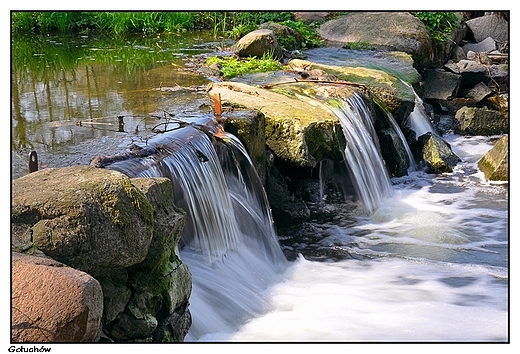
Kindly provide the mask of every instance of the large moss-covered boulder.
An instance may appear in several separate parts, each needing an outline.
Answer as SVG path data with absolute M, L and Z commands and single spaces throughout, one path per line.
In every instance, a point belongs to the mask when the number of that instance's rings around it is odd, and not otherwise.
M 509 158 L 508 150 L 509 146 L 508 141 L 508 135 L 506 135 L 496 142 L 492 149 L 485 154 L 478 162 L 479 169 L 484 173 L 486 180 L 497 181 L 508 181 L 509 177 L 508 174 L 508 156 Z
M 293 165 L 304 167 L 315 167 L 320 160 L 326 158 L 337 159 L 342 157 L 345 144 L 340 124 L 337 117 L 328 107 L 317 101 L 302 95 L 298 96 L 291 92 L 287 84 L 279 90 L 286 90 L 287 94 L 270 89 L 266 89 L 236 82 L 224 82 L 211 85 L 209 89 L 209 95 L 220 94 L 222 101 L 235 106 L 259 110 L 265 115 L 265 143 L 277 157 Z
M 142 192 L 135 187 L 126 176 L 118 172 L 86 166 L 74 166 L 58 169 L 44 169 L 12 181 L 12 243 L 14 250 L 23 251 L 37 250 L 56 260 L 95 276 L 142 262 L 146 258 L 152 237 L 153 221 L 153 208 Z
M 302 72 L 322 71 L 332 80 L 331 84 L 335 81 L 339 81 L 338 85 L 344 84 L 361 89 L 370 94 L 372 98 L 379 101 L 395 118 L 400 124 L 412 112 L 415 106 L 415 96 L 410 84 L 417 82 L 419 76 L 416 70 L 411 67 L 406 65 L 407 61 L 406 54 L 394 52 L 392 55 L 388 53 L 384 56 L 390 61 L 402 63 L 398 65 L 382 64 L 372 59 L 370 64 L 364 65 L 355 60 L 351 61 L 349 60 L 343 65 L 328 65 L 305 60 L 297 59 L 291 60 L 289 66 L 292 71 Z M 400 76 L 410 81 L 404 81 Z M 399 75 L 398 70 L 402 70 Z

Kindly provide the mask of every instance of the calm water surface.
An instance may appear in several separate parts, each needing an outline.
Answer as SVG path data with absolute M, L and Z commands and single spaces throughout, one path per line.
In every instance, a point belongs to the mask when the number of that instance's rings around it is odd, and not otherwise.
M 35 38 L 14 38 L 12 44 L 12 89 L 11 112 L 13 179 L 26 173 L 27 154 L 32 150 L 38 151 L 42 167 L 60 167 L 77 163 L 88 163 L 91 156 L 119 152 L 133 140 L 138 141 L 149 138 L 152 129 L 165 118 L 200 110 L 199 106 L 207 101 L 202 87 L 210 81 L 190 70 L 188 61 L 193 55 L 214 52 L 223 43 L 212 41 L 206 33 L 196 33 L 154 37 L 136 37 L 124 39 L 77 37 L 55 38 L 51 37 Z M 124 127 L 120 129 L 118 116 L 124 116 Z

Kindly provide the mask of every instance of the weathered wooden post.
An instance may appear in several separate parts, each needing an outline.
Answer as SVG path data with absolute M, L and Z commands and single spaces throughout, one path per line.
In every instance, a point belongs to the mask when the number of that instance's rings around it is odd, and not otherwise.
M 124 116 L 118 116 L 118 123 L 119 127 L 118 128 L 118 132 L 124 132 Z
M 222 114 L 222 109 L 220 93 L 217 93 L 213 95 L 214 109 L 214 114 L 217 119 L 221 118 Z

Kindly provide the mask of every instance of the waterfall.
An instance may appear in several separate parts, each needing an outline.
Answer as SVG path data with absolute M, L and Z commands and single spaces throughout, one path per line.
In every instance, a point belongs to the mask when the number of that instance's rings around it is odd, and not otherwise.
M 381 155 L 377 136 L 369 109 L 359 94 L 354 94 L 345 102 L 340 102 L 331 108 L 340 121 L 346 140 L 345 156 L 346 162 L 350 172 L 352 180 L 358 196 L 369 213 L 372 213 L 379 205 L 383 199 L 389 197 L 393 194 L 393 190 L 390 181 L 389 175 Z
M 417 94 L 411 85 L 408 84 L 403 81 L 412 91 L 414 95 L 415 99 L 415 103 L 414 110 L 410 114 L 405 124 L 408 124 L 411 129 L 415 132 L 417 137 L 429 132 L 436 134 L 436 131 L 431 122 L 427 114 L 422 100 Z
M 402 143 L 403 147 L 404 147 L 408 157 L 409 161 L 409 170 L 416 170 L 416 165 L 415 160 L 412 153 L 407 141 L 401 129 L 393 116 L 390 112 L 387 112 L 387 116 L 390 123 L 392 127 L 398 136 Z
M 115 163 L 107 167 L 124 173 L 131 177 L 169 177 L 174 185 L 174 203 L 186 211 L 187 219 L 180 244 L 179 258 L 189 267 L 193 280 L 193 287 L 189 306 L 193 322 L 185 341 L 200 340 L 209 333 L 231 333 L 250 317 L 268 311 L 268 306 L 260 293 L 275 281 L 289 264 L 278 243 L 269 206 L 260 180 L 245 149 L 238 139 L 232 135 L 221 132 L 218 139 L 213 138 L 197 129 L 189 126 L 162 135 L 148 141 L 148 145 L 167 152 L 166 156 L 132 159 Z

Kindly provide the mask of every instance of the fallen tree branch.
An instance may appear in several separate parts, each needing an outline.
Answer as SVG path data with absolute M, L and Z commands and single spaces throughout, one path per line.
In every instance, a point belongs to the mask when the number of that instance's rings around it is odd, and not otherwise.
M 363 84 L 350 82 L 346 81 L 322 80 L 308 80 L 310 79 L 303 80 L 299 80 L 295 78 L 294 81 L 287 81 L 276 83 L 261 86 L 262 88 L 269 89 L 275 86 L 286 84 L 303 83 L 310 83 L 329 84 L 333 84 L 346 85 L 358 87 L 365 89 L 367 88 L 367 85 Z

